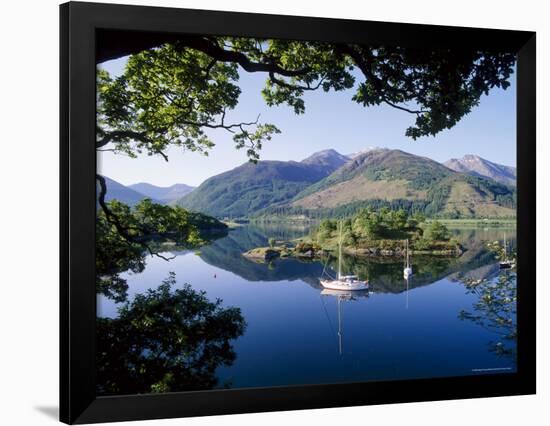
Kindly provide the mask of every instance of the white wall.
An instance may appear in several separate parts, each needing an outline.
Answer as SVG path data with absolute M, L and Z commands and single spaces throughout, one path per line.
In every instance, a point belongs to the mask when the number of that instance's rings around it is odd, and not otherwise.
M 1 2 L 0 95 L 0 180 L 3 200 L 0 210 L 2 231 L 0 235 L 1 264 L 0 321 L 1 332 L 0 369 L 0 423 L 7 425 L 38 425 L 52 423 L 56 412 L 58 388 L 58 249 L 58 2 L 53 0 L 14 0 Z M 548 136 L 548 114 L 549 86 L 541 77 L 550 72 L 547 66 L 550 31 L 543 1 L 467 0 L 451 2 L 423 0 L 363 1 L 344 0 L 325 2 L 299 2 L 295 0 L 262 1 L 238 0 L 136 1 L 129 3 L 225 10 L 468 26 L 532 30 L 538 31 L 538 190 L 539 219 L 550 209 L 546 188 L 550 183 L 550 167 L 544 167 L 550 160 L 550 145 L 544 136 Z M 539 309 L 538 354 L 539 394 L 535 396 L 306 411 L 217 417 L 185 420 L 188 425 L 205 426 L 216 424 L 227 426 L 246 426 L 314 423 L 319 425 L 350 424 L 462 425 L 480 424 L 517 425 L 527 421 L 536 424 L 545 411 L 548 416 L 549 393 L 548 338 L 549 309 L 544 309 L 550 294 L 545 274 L 540 274 L 538 290 Z M 550 233 L 541 227 L 547 221 L 539 221 L 539 271 L 545 271 L 542 241 L 550 241 Z M 166 420 L 163 424 L 175 424 L 183 420 Z

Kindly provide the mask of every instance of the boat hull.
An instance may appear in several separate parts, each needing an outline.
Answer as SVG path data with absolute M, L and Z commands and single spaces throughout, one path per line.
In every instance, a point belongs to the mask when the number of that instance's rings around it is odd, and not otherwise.
M 327 280 L 321 280 L 321 285 L 325 288 L 333 290 L 348 291 L 353 291 L 368 290 L 369 286 L 367 281 L 361 281 L 357 280 L 353 281 L 328 280 Z

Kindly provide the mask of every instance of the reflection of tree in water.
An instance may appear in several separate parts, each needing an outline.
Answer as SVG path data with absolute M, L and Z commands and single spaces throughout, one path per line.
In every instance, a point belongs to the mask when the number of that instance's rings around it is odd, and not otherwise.
M 342 258 L 342 266 L 344 273 L 357 275 L 361 279 L 368 279 L 374 291 L 379 292 L 399 293 L 405 290 L 403 286 L 403 262 L 401 258 L 384 257 L 372 258 L 344 255 Z M 414 280 L 411 281 L 411 288 L 414 288 L 430 284 L 448 275 L 454 271 L 471 267 L 470 263 L 464 263 L 462 258 L 448 257 L 426 256 L 416 256 L 413 263 L 414 273 Z M 337 267 L 337 260 L 333 255 L 328 264 L 334 271 Z
M 499 338 L 489 343 L 490 350 L 499 356 L 505 356 L 516 360 L 517 348 L 516 300 L 517 295 L 516 290 L 517 277 L 515 272 L 502 272 L 496 279 L 488 280 L 476 280 L 467 284 L 468 292 L 478 297 L 471 311 L 462 310 L 459 314 L 459 319 L 472 321 L 477 324 L 494 333 Z
M 98 202 L 103 206 L 103 210 L 98 211 L 96 222 L 96 292 L 119 303 L 127 300 L 128 282 L 119 274 L 126 272 L 141 273 L 145 268 L 146 256 L 155 256 L 168 261 L 174 257 L 162 254 L 166 249 L 165 243 L 176 249 L 188 249 L 200 247 L 215 238 L 227 235 L 227 226 L 214 218 L 198 213 L 192 213 L 178 207 L 174 208 L 153 203 L 148 198 L 131 207 L 116 200 L 106 202 L 100 198 Z
M 319 278 L 322 274 L 324 266 L 333 270 L 337 270 L 337 258 L 334 254 L 318 259 L 300 259 L 292 258 L 276 259 L 269 263 L 256 263 L 244 257 L 242 253 L 252 248 L 267 245 L 268 235 L 276 239 L 284 233 L 276 227 L 270 230 L 270 234 L 265 234 L 266 229 L 255 226 L 243 226 L 230 232 L 227 237 L 219 239 L 201 249 L 200 256 L 202 260 L 211 265 L 229 271 L 251 282 L 288 281 L 301 280 L 316 288 L 321 288 Z M 495 265 L 494 253 L 490 252 L 483 241 L 476 240 L 467 246 L 467 250 L 459 257 L 417 256 L 413 257 L 414 278 L 411 282 L 411 288 L 427 285 L 453 274 L 455 278 L 475 268 L 491 265 Z M 383 257 L 376 258 L 342 255 L 342 272 L 357 275 L 362 279 L 369 279 L 375 291 L 395 293 L 405 291 L 403 284 L 403 258 Z
M 119 309 L 117 318 L 97 318 L 97 337 L 98 393 L 102 395 L 143 393 L 206 389 L 218 386 L 215 371 L 219 366 L 232 364 L 236 356 L 230 342 L 244 333 L 245 322 L 238 308 L 221 308 L 221 300 L 209 301 L 204 292 L 197 292 L 187 285 L 180 289 L 171 289 L 176 281 L 173 273 L 157 288 L 135 296 L 134 300 L 128 301 L 128 284 L 120 273 L 127 272 L 140 273 L 145 269 L 146 255 L 157 256 L 168 261 L 172 258 L 161 254 L 167 242 L 176 247 L 191 248 L 205 244 L 210 238 L 227 233 L 226 226 L 211 217 L 154 204 L 146 200 L 133 208 L 115 201 L 108 203 L 109 212 L 116 212 L 116 224 L 110 223 L 104 211 L 98 213 L 96 225 L 96 292 L 118 303 L 124 303 Z
M 120 303 L 126 300 L 128 287 L 126 280 L 119 276 L 121 271 L 130 271 L 136 273 L 142 272 L 145 267 L 145 256 L 144 249 L 137 244 L 127 241 L 118 233 L 114 230 L 113 226 L 106 221 L 103 215 L 99 214 L 96 223 L 96 292 L 103 295 L 108 298 Z
M 176 282 L 174 272 L 156 289 L 149 289 L 146 293 L 136 295 L 132 302 L 127 302 L 121 307 L 117 318 L 97 318 L 98 340 L 97 362 L 98 366 L 98 393 L 104 395 L 197 390 L 213 388 L 218 385 L 215 372 L 219 366 L 232 364 L 236 355 L 229 341 L 243 334 L 246 324 L 239 308 L 221 308 L 221 300 L 209 301 L 203 292 L 197 292 L 187 285 L 180 289 L 171 289 Z
M 279 228 L 273 227 L 269 234 L 264 234 L 264 228 L 261 229 L 257 226 L 243 226 L 231 231 L 226 237 L 217 240 L 208 245 L 201 248 L 200 257 L 206 263 L 216 267 L 233 273 L 251 282 L 259 281 L 304 280 L 310 283 L 321 275 L 323 267 L 321 263 L 309 260 L 292 258 L 275 260 L 270 263 L 256 263 L 241 255 L 251 248 L 267 246 L 269 237 L 279 239 L 283 232 L 272 231 Z

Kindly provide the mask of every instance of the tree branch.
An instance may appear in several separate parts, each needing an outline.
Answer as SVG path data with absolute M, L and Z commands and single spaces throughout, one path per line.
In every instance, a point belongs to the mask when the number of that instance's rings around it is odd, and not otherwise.
M 143 142 L 149 142 L 145 132 L 138 132 L 126 130 L 123 131 L 117 130 L 109 132 L 102 131 L 103 137 L 96 142 L 96 148 L 100 148 L 106 145 L 111 142 L 115 142 L 127 138 L 129 138 Z
M 124 131 L 107 131 L 101 130 L 102 138 L 96 142 L 96 150 L 101 151 L 116 151 L 111 149 L 99 149 L 112 142 L 121 141 L 126 138 L 145 143 L 146 144 L 151 144 L 151 139 L 146 134 L 146 132 Z M 221 120 L 218 124 L 206 122 L 196 122 L 185 120 L 179 120 L 179 123 L 182 124 L 199 128 L 204 127 L 212 129 L 225 129 L 232 133 L 234 133 L 233 129 L 239 128 L 242 130 L 244 126 L 252 126 L 258 124 L 260 115 L 254 121 L 229 124 L 225 124 L 225 109 L 221 115 Z M 168 161 L 168 157 L 161 149 L 155 149 L 151 151 L 163 157 L 165 161 Z M 168 129 L 160 128 L 155 131 L 155 133 L 163 134 Z
M 189 36 L 182 36 L 175 44 L 176 48 L 181 49 L 190 48 L 204 53 L 220 61 L 236 63 L 248 72 L 271 72 L 288 77 L 294 77 L 306 74 L 310 71 L 309 67 L 293 70 L 286 69 L 277 64 L 273 61 L 267 62 L 256 62 L 252 61 L 244 54 L 240 52 L 229 50 L 225 50 L 216 43 L 209 40 L 203 37 Z
M 316 91 L 322 84 L 325 80 L 325 77 L 321 78 L 316 85 L 312 86 L 310 83 L 306 83 L 306 85 L 292 84 L 285 81 L 276 77 L 274 72 L 269 72 L 270 81 L 282 87 L 288 88 L 294 90 Z
M 365 60 L 364 56 L 352 46 L 347 44 L 339 44 L 335 46 L 335 50 L 350 57 L 368 80 L 374 85 L 382 101 L 383 102 L 392 107 L 409 113 L 419 115 L 426 112 L 426 110 L 413 110 L 399 105 L 388 100 L 383 88 L 383 83 L 372 71 L 369 65 Z
M 176 257 L 174 256 L 170 257 L 166 257 L 151 249 L 151 247 L 145 242 L 143 237 L 135 237 L 129 234 L 129 230 L 135 230 L 146 234 L 147 231 L 138 227 L 127 227 L 122 224 L 118 216 L 109 209 L 105 201 L 107 190 L 106 182 L 104 177 L 96 173 L 96 179 L 100 186 L 100 191 L 98 197 L 98 201 L 100 206 L 103 211 L 108 222 L 113 225 L 121 237 L 125 239 L 129 243 L 134 243 L 138 244 L 144 248 L 153 256 L 155 256 L 167 261 Z M 154 235 L 148 235 L 147 238 L 152 238 Z

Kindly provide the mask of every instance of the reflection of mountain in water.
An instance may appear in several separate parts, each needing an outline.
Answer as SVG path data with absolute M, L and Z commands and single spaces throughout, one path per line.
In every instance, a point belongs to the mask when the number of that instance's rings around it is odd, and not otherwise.
M 238 228 L 230 232 L 227 237 L 217 240 L 201 249 L 200 256 L 203 261 L 214 266 L 231 272 L 249 281 L 278 281 L 285 280 L 292 281 L 300 279 L 307 282 L 315 287 L 319 287 L 317 278 L 321 275 L 323 267 L 319 262 L 311 262 L 294 259 L 278 259 L 268 263 L 257 263 L 249 260 L 241 254 L 254 247 L 266 246 L 269 238 L 282 238 L 281 232 L 249 226 Z M 289 236 L 295 238 L 305 234 L 298 231 L 295 235 Z M 315 278 L 314 282 L 307 278 Z M 290 239 L 287 234 L 286 239 Z
M 238 275 L 248 281 L 288 281 L 301 280 L 316 288 L 321 288 L 319 278 L 323 272 L 324 262 L 300 260 L 292 258 L 275 260 L 269 263 L 256 263 L 241 255 L 246 251 L 254 247 L 267 246 L 268 238 L 287 239 L 300 237 L 306 233 L 306 229 L 292 229 L 281 227 L 271 227 L 243 226 L 230 232 L 228 236 L 202 248 L 200 256 L 207 263 Z M 447 258 L 423 256 L 413 258 L 414 276 L 409 285 L 409 289 L 426 285 L 446 277 L 455 280 L 466 278 L 481 279 L 493 275 L 498 268 L 494 256 L 486 249 L 485 242 L 498 238 L 497 230 L 488 234 L 482 230 L 473 230 L 462 233 L 460 237 L 467 250 L 463 255 L 457 258 Z M 375 292 L 399 293 L 406 289 L 402 275 L 403 264 L 400 260 L 380 258 L 380 259 L 343 256 L 342 267 L 344 272 L 355 274 L 361 279 L 369 279 Z M 326 268 L 336 268 L 336 259 L 330 258 Z
M 466 271 L 458 271 L 449 275 L 447 278 L 453 281 L 472 281 L 489 279 L 497 275 L 500 271 L 498 263 L 490 263 L 492 264 L 481 266 L 481 267 Z

